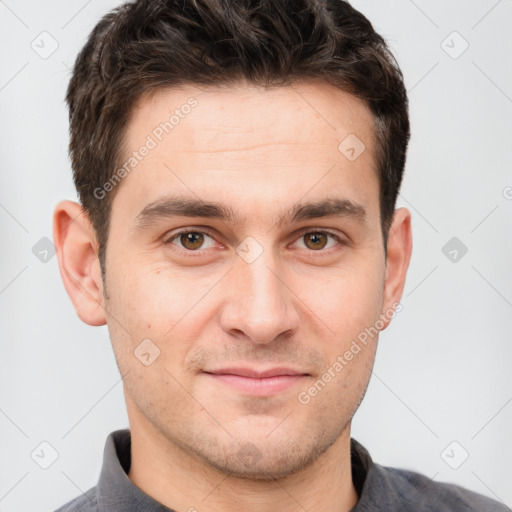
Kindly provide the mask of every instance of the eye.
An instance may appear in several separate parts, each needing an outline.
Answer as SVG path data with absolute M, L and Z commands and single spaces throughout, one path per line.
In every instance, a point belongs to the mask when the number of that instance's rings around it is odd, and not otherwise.
M 175 234 L 164 243 L 171 243 L 174 245 L 178 245 L 179 248 L 190 252 L 194 252 L 200 249 L 205 249 L 210 247 L 202 247 L 205 241 L 205 238 L 214 239 L 208 233 L 200 231 L 189 230 L 187 231 L 182 231 Z M 176 238 L 181 245 L 175 244 L 173 242 Z
M 302 232 L 299 237 L 298 241 L 303 242 L 303 248 L 309 249 L 314 252 L 322 252 L 323 250 L 327 250 L 333 247 L 333 245 L 327 246 L 329 243 L 329 237 L 340 245 L 344 244 L 339 237 L 333 233 L 328 231 L 320 230 L 318 231 L 314 231 Z
M 183 230 L 173 235 L 165 241 L 165 243 L 177 246 L 180 251 L 190 253 L 197 252 L 214 247 L 214 240 L 213 236 L 204 231 L 188 229 L 190 230 Z M 297 242 L 303 242 L 302 248 L 308 249 L 312 252 L 324 252 L 336 245 L 336 243 L 329 245 L 329 238 L 337 243 L 337 245 L 343 245 L 343 241 L 335 234 L 328 231 L 322 230 L 311 231 L 303 231 L 299 235 Z M 208 238 L 212 241 L 209 246 L 204 244 Z M 177 243 L 173 243 L 176 239 Z

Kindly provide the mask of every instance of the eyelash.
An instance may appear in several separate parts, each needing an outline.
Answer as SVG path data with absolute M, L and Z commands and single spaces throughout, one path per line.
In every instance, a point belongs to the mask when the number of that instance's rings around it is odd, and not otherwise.
M 189 256 L 202 255 L 209 249 L 204 249 L 192 250 L 184 249 L 172 243 L 177 238 L 181 235 L 184 234 L 194 233 L 207 235 L 214 239 L 214 235 L 208 230 L 203 228 L 201 229 L 188 228 L 175 233 L 164 242 L 167 245 L 173 245 L 175 250 L 180 253 Z M 296 235 L 297 240 L 307 234 L 324 234 L 332 237 L 342 246 L 347 245 L 339 236 L 332 232 L 324 229 L 314 229 L 308 228 L 301 231 Z M 319 253 L 319 255 L 332 252 L 330 250 L 336 250 L 336 248 L 328 248 L 330 249 L 309 250 L 310 253 Z

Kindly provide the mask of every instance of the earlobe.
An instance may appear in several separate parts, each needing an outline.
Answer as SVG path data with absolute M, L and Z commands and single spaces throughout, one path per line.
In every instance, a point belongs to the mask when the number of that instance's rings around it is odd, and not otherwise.
M 392 318 L 391 313 L 395 306 L 401 300 L 412 251 L 412 242 L 411 215 L 408 209 L 404 208 L 400 208 L 395 211 L 392 224 L 389 232 L 387 249 L 386 274 L 384 286 L 383 305 L 382 317 L 385 325 L 382 330 L 388 326 Z
M 65 288 L 73 303 L 76 311 L 80 319 L 91 326 L 99 326 L 106 324 L 106 318 L 104 310 L 103 285 L 97 253 L 97 243 L 94 230 L 87 215 L 79 204 L 71 201 L 62 201 L 55 208 L 53 219 L 53 236 L 57 251 L 59 269 Z

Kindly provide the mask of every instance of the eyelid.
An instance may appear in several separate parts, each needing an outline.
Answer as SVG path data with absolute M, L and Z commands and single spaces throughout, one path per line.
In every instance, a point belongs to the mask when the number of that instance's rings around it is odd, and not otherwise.
M 339 233 L 328 228 L 320 227 L 317 228 L 308 226 L 298 230 L 292 235 L 296 238 L 308 233 L 323 233 L 328 234 L 335 238 L 339 243 L 347 243 L 341 237 Z

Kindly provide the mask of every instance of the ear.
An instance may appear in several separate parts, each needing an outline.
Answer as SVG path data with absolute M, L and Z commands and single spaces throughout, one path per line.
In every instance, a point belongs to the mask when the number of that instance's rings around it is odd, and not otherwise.
M 66 290 L 72 301 L 79 318 L 84 322 L 92 326 L 104 325 L 106 321 L 103 293 L 103 283 L 101 277 L 101 270 L 98 257 L 98 245 L 93 227 L 86 213 L 80 205 L 71 201 L 62 201 L 55 207 L 53 221 L 53 232 L 54 242 L 56 246 L 60 273 Z
M 391 321 L 392 317 L 389 313 L 400 300 L 402 296 L 412 251 L 411 213 L 405 208 L 400 208 L 394 211 L 393 221 L 389 233 L 387 247 L 386 276 L 384 286 L 382 319 L 384 323 L 383 331 Z

